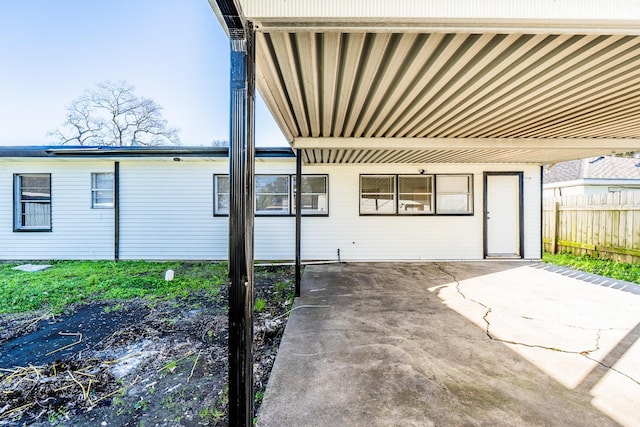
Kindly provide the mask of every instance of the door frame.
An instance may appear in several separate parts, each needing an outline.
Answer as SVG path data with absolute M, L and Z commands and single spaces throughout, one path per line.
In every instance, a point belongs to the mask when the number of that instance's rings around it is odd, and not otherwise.
M 483 172 L 483 258 L 487 260 L 488 238 L 487 216 L 488 194 L 488 176 L 518 176 L 519 206 L 519 258 L 524 259 L 524 203 L 523 172 L 513 171 L 508 172 Z

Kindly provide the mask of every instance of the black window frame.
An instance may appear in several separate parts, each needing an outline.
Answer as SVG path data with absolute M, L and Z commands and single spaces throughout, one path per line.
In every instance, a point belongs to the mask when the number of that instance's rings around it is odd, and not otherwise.
M 15 173 L 13 176 L 13 232 L 52 232 L 52 213 L 53 209 L 52 188 L 52 177 L 51 173 Z M 49 207 L 48 217 L 49 215 L 48 226 L 35 227 L 22 225 L 20 218 L 22 215 L 24 201 L 22 195 L 22 178 L 26 176 L 46 176 L 48 179 L 48 197 L 41 200 L 41 203 L 47 203 Z
M 296 174 L 287 174 L 274 173 L 270 174 L 256 174 L 255 177 L 262 176 L 286 176 L 288 179 L 287 185 L 288 197 L 288 208 L 287 212 L 281 211 L 275 211 L 271 213 L 258 212 L 255 208 L 255 204 L 257 199 L 257 194 L 254 189 L 254 213 L 255 217 L 295 217 L 296 213 L 294 208 L 295 196 L 293 187 Z M 302 177 L 324 177 L 325 181 L 326 195 L 326 212 L 302 212 L 301 216 L 308 217 L 329 217 L 329 174 L 302 174 Z M 217 181 L 217 177 L 226 177 L 228 180 L 229 174 L 213 174 L 213 217 L 228 217 L 229 213 L 220 213 L 217 208 L 217 204 L 218 190 L 216 185 Z
M 359 216 L 404 216 L 408 217 L 413 216 L 474 216 L 474 173 L 455 173 L 415 174 L 397 173 L 393 174 L 383 173 L 359 174 L 359 187 L 358 200 Z M 393 213 L 388 213 L 362 212 L 362 183 L 363 177 L 393 177 L 395 181 L 395 192 L 394 194 L 395 204 Z M 432 208 L 431 212 L 400 213 L 400 177 L 414 177 L 412 176 L 421 177 L 432 177 L 432 191 L 431 196 Z M 470 210 L 467 212 L 440 212 L 438 209 L 438 176 L 463 176 L 468 178 L 469 188 L 468 197 Z

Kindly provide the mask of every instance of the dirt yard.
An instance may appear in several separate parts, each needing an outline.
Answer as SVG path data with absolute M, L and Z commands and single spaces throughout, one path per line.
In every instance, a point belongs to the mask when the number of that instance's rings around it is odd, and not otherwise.
M 0 426 L 180 426 L 227 426 L 227 289 L 214 299 L 195 294 L 186 299 L 150 303 L 142 300 L 118 301 L 74 307 L 63 315 L 55 316 L 45 313 L 0 316 Z M 254 379 L 256 396 L 255 407 L 259 407 L 284 329 L 293 291 L 293 269 L 288 267 L 256 268 L 255 293 L 257 300 L 254 327 Z

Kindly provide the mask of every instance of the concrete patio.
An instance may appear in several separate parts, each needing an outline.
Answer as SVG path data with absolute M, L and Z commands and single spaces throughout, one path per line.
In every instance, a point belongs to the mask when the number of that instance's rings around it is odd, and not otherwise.
M 260 427 L 301 426 L 351 426 L 554 425 L 573 426 L 640 425 L 640 286 L 620 282 L 536 263 L 516 262 L 333 264 L 306 267 L 302 284 L 302 297 L 295 301 L 257 421 Z

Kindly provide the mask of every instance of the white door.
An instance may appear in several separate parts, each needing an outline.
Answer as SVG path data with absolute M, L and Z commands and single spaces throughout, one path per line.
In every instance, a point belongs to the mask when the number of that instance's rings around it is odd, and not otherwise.
M 521 195 L 520 191 L 522 174 L 518 173 L 507 174 L 503 173 L 485 173 L 485 256 L 489 258 L 493 257 L 518 258 L 522 257 L 521 250 Z

